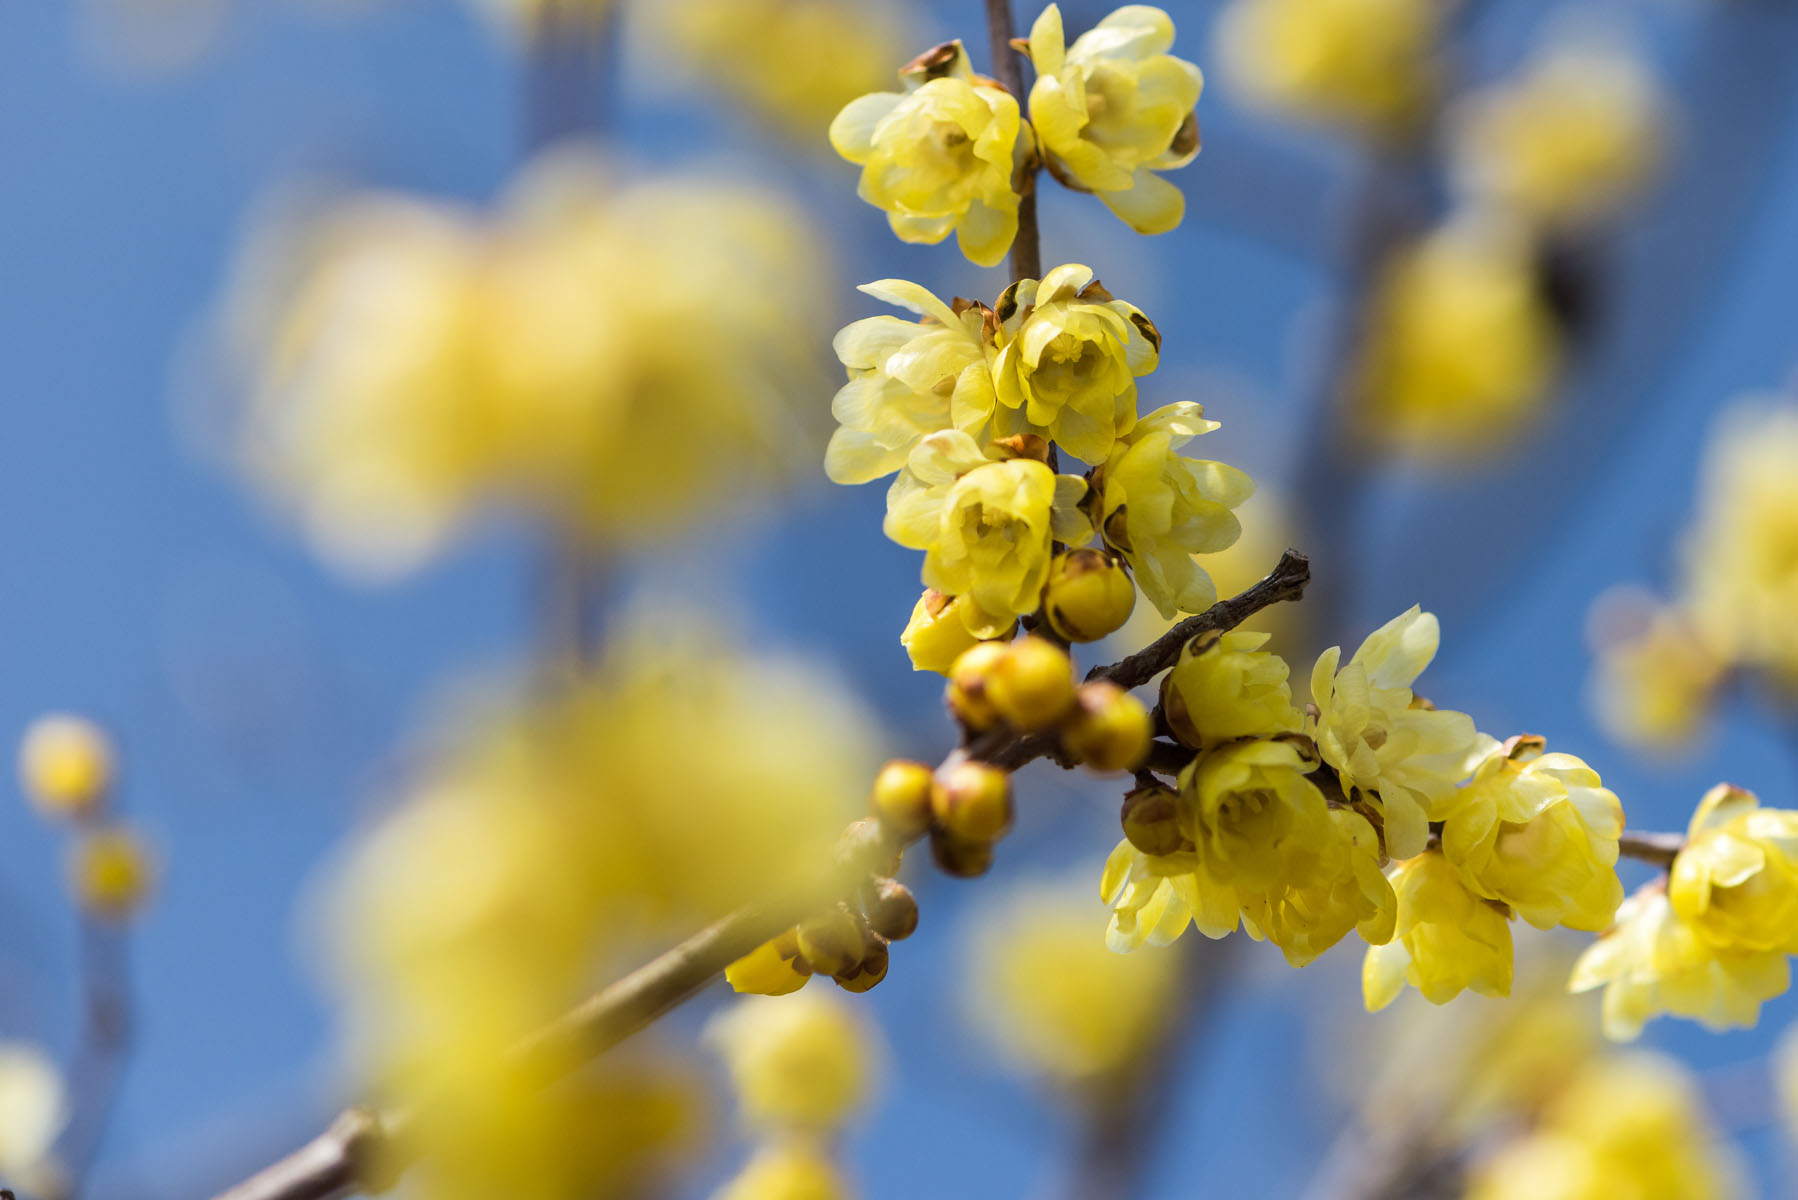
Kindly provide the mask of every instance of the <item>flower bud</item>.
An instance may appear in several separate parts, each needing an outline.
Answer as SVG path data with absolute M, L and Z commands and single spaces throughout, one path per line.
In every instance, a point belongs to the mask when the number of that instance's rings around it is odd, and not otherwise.
M 1095 642 L 1121 628 L 1134 610 L 1136 587 L 1119 561 L 1111 555 L 1091 547 L 1064 552 L 1053 560 L 1043 594 L 1043 607 L 1053 631 L 1070 642 Z
M 915 932 L 919 919 L 919 909 L 915 898 L 910 890 L 893 878 L 881 878 L 872 885 L 865 910 L 871 928 L 879 935 L 890 940 L 903 940 Z
M 928 831 L 932 817 L 932 795 L 936 787 L 933 771 L 923 763 L 895 759 L 884 765 L 874 781 L 869 810 L 893 836 L 905 839 L 921 836 Z
M 951 769 L 933 796 L 933 811 L 937 826 L 957 838 L 969 841 L 990 842 L 996 840 L 1009 828 L 1012 818 L 1011 790 L 1007 773 L 997 767 L 977 762 L 962 762 Z
M 736 992 L 769 995 L 785 995 L 802 988 L 811 975 L 810 967 L 799 953 L 796 932 L 790 929 L 728 966 L 725 972 L 726 980 Z
M 875 936 L 869 938 L 866 952 L 860 962 L 846 971 L 840 972 L 833 977 L 838 986 L 849 992 L 858 993 L 866 992 L 886 978 L 889 966 L 889 949 L 885 939 Z
M 979 641 L 961 618 L 960 600 L 929 588 L 921 596 L 900 639 L 915 670 L 927 670 L 946 675 L 957 658 Z
M 853 968 L 867 952 L 862 922 L 843 905 L 837 905 L 824 914 L 804 921 L 797 928 L 797 948 L 816 973 L 835 975 Z
M 1075 711 L 1062 728 L 1061 741 L 1068 753 L 1095 770 L 1103 772 L 1135 769 L 1147 756 L 1153 733 L 1153 720 L 1141 701 L 1115 684 L 1100 681 L 1081 686 Z
M 1010 645 L 1000 642 L 981 642 L 961 654 L 950 669 L 946 697 L 951 712 L 961 722 L 975 731 L 983 731 L 997 724 L 999 716 L 987 694 L 988 679 L 997 664 L 1006 657 Z
M 850 823 L 839 838 L 836 855 L 838 863 L 847 869 L 888 876 L 895 875 L 901 867 L 901 850 L 890 838 L 884 826 L 874 817 L 864 817 Z
M 945 874 L 959 878 L 972 878 L 985 874 L 992 865 L 994 846 L 992 841 L 973 841 L 957 837 L 941 829 L 935 829 L 931 835 L 931 850 L 936 864 Z
M 1120 813 L 1120 819 L 1124 834 L 1131 844 L 1144 853 L 1158 857 L 1176 853 L 1185 839 L 1177 820 L 1178 798 L 1174 790 L 1158 785 L 1136 787 L 1125 794 Z
M 82 909 L 98 916 L 119 920 L 129 917 L 142 905 L 150 886 L 152 870 L 148 852 L 137 836 L 122 828 L 111 828 L 88 833 L 76 843 L 70 865 L 70 886 Z
M 1027 731 L 1051 728 L 1073 708 L 1075 697 L 1072 662 L 1065 650 L 1044 638 L 1028 636 L 1011 644 L 1008 653 L 994 665 L 986 680 L 986 696 L 1000 716 L 1015 728 Z
M 55 819 L 79 819 L 94 813 L 101 805 L 113 780 L 113 753 L 109 738 L 96 724 L 76 715 L 58 714 L 41 717 L 28 728 L 20 746 L 19 773 L 23 791 L 42 816 Z

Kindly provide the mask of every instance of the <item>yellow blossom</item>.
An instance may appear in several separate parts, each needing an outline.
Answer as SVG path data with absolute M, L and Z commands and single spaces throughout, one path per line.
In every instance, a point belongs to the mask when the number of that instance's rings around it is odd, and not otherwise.
M 69 714 L 51 714 L 35 720 L 27 729 L 20 745 L 18 765 L 20 784 L 28 800 L 47 818 L 78 819 L 92 815 L 101 807 L 114 779 L 114 752 L 106 732 L 87 718 Z
M 1701 937 L 1721 947 L 1798 953 L 1798 811 L 1761 808 L 1753 793 L 1721 783 L 1706 792 L 1689 823 L 1687 841 L 1673 862 L 1668 883 L 1668 897 L 1675 912 Z
M 978 437 L 988 427 L 996 402 L 987 352 L 989 311 L 978 305 L 955 309 L 918 285 L 899 280 L 883 280 L 861 286 L 862 292 L 920 313 L 922 325 L 888 315 L 862 319 L 840 330 L 833 345 L 850 378 L 832 401 L 832 414 L 840 424 L 826 449 L 826 475 L 839 484 L 861 484 L 901 469 L 919 440 L 931 433 L 951 427 Z
M 788 1141 L 771 1144 L 758 1152 L 742 1170 L 712 1195 L 711 1200 L 849 1200 L 852 1191 L 833 1162 L 819 1150 L 805 1143 Z
M 1292 703 L 1286 661 L 1262 648 L 1271 635 L 1233 630 L 1219 634 L 1201 634 L 1187 643 L 1174 667 L 1163 677 L 1161 701 L 1170 728 L 1185 744 L 1202 749 L 1243 737 L 1298 731 L 1303 719 Z
M 1226 888 L 1219 888 L 1197 875 L 1197 857 L 1191 850 L 1165 855 L 1144 854 L 1127 839 L 1120 840 L 1106 861 L 1100 884 L 1101 899 L 1113 909 L 1105 937 L 1108 948 L 1123 953 L 1147 944 L 1164 947 L 1178 938 L 1197 918 L 1208 937 L 1224 937 L 1238 926 L 1239 911 L 1235 896 Z
M 1043 611 L 1055 633 L 1069 642 L 1098 641 L 1126 624 L 1135 604 L 1136 588 L 1118 556 L 1090 548 L 1082 548 L 1062 553 L 1053 561 L 1043 597 Z
M 725 1060 L 746 1124 L 763 1133 L 799 1133 L 825 1135 L 841 1128 L 867 1100 L 879 1050 L 874 1035 L 849 1003 L 834 992 L 814 989 L 791 996 L 741 998 L 707 1025 L 706 1040 Z
M 907 625 L 900 638 L 915 670 L 927 670 L 946 675 L 960 654 L 978 641 L 961 615 L 963 600 L 927 588 L 915 606 Z
M 68 1117 L 63 1080 L 53 1061 L 37 1046 L 14 1042 L 0 1042 L 0 1174 L 9 1183 L 53 1195 L 62 1173 L 51 1157 L 52 1148 Z
M 1467 775 L 1477 732 L 1466 714 L 1418 706 L 1411 686 L 1435 655 L 1440 641 L 1436 617 L 1414 606 L 1370 635 L 1339 670 L 1340 647 L 1331 647 L 1318 658 L 1312 673 L 1313 735 L 1324 762 L 1338 771 L 1344 792 L 1357 788 L 1378 793 L 1384 822 L 1383 834 L 1388 853 L 1395 858 L 1411 858 L 1424 850 L 1428 821 L 1439 817 L 1455 786 Z
M 1278 890 L 1289 881 L 1314 877 L 1339 838 L 1323 794 L 1306 775 L 1316 764 L 1288 739 L 1237 741 L 1203 753 L 1181 772 L 1178 810 L 1181 830 L 1194 843 L 1200 871 L 1242 895 L 1263 895 Z
M 799 954 L 797 943 L 790 933 L 764 943 L 726 968 L 725 977 L 733 990 L 742 993 L 776 996 L 789 994 L 802 988 L 810 978 L 809 963 L 803 970 L 798 962 Z
M 968 435 L 948 430 L 922 439 L 889 493 L 886 534 L 901 545 L 926 552 L 922 579 L 928 587 L 962 598 L 962 618 L 970 631 L 980 637 L 996 637 L 1009 629 L 1015 617 L 1036 611 L 1052 558 L 1052 542 L 1085 542 L 1091 531 L 1077 505 L 1087 486 L 1079 477 L 1056 474 L 1035 459 L 988 460 Z
M 1624 895 L 1614 867 L 1625 814 L 1616 795 L 1601 786 L 1599 775 L 1574 755 L 1545 753 L 1541 738 L 1518 737 L 1503 745 L 1482 735 L 1481 746 L 1485 751 L 1467 784 L 1453 795 L 1442 832 L 1442 850 L 1474 892 L 1509 906 L 1522 919 L 1543 930 L 1558 924 L 1595 932 L 1609 926 Z
M 1364 1000 L 1369 1011 L 1378 1011 L 1393 1001 L 1408 982 L 1433 1004 L 1444 1004 L 1466 989 L 1488 996 L 1508 996 L 1512 980 L 1512 941 L 1508 915 L 1499 907 L 1467 890 L 1455 868 L 1439 852 L 1431 851 L 1395 864 L 1389 873 L 1397 898 L 1397 917 L 1392 941 L 1368 948 L 1363 967 Z
M 900 73 L 906 91 L 864 94 L 846 105 L 830 125 L 830 143 L 842 157 L 863 168 L 857 194 L 887 212 L 893 232 L 903 241 L 935 244 L 954 231 L 963 254 L 981 266 L 995 266 L 1006 254 L 1017 232 L 1019 197 L 1013 186 L 1014 171 L 1033 153 L 1031 134 L 1020 118 L 1018 100 L 992 81 L 974 76 L 959 40 L 927 51 Z
M 1314 874 L 1289 878 L 1283 888 L 1245 899 L 1242 920 L 1245 932 L 1278 945 L 1290 966 L 1302 968 L 1355 929 L 1369 945 L 1384 945 L 1394 937 L 1398 898 L 1382 869 L 1379 836 L 1371 823 L 1360 813 L 1348 808 L 1332 808 L 1329 814 L 1336 834 Z
M 1244 472 L 1221 463 L 1183 458 L 1174 452 L 1193 438 L 1218 427 L 1218 423 L 1204 419 L 1202 406 L 1194 402 L 1175 402 L 1142 417 L 1095 474 L 1092 494 L 1095 522 L 1108 544 L 1124 555 L 1135 573 L 1139 588 L 1163 616 L 1201 611 L 1216 601 L 1215 585 L 1192 556 L 1222 550 L 1235 541 L 1241 528 L 1233 512 L 1253 491 L 1253 482 Z
M 979 1032 L 1019 1067 L 1073 1088 L 1097 1083 L 1136 1064 L 1144 1052 L 1153 1047 L 1179 1001 L 1181 970 L 1173 952 L 1112 953 L 1097 935 L 1107 916 L 1086 891 L 1050 881 L 1020 886 L 975 918 L 964 973 L 968 988 L 966 1009 Z
M 1666 1013 L 1692 1018 L 1711 1029 L 1754 1026 L 1762 1003 L 1786 991 L 1790 981 L 1789 962 L 1781 952 L 1725 949 L 1710 944 L 1672 908 L 1664 887 L 1653 883 L 1627 898 L 1618 911 L 1615 924 L 1580 956 L 1569 982 L 1570 991 L 1581 992 L 1603 986 L 1603 1016 L 1606 1035 L 1616 1040 L 1634 1040 L 1648 1020 Z
M 1653 80 L 1640 63 L 1619 48 L 1566 45 L 1544 55 L 1521 76 L 1465 98 L 1447 122 L 1457 181 L 1476 200 L 1504 207 L 1534 222 L 1552 226 L 1575 225 L 1612 212 L 1643 184 L 1660 153 L 1660 130 L 1666 124 Z
M 1727 666 L 1718 654 L 1699 634 L 1692 620 L 1678 609 L 1661 604 L 1630 589 L 1613 589 L 1594 603 L 1590 622 L 1596 644 L 1596 659 L 1588 691 L 1590 710 L 1604 731 L 1618 741 L 1650 751 L 1666 751 L 1693 741 L 1702 726 Z
M 1427 99 L 1434 74 L 1432 59 L 1442 9 L 1430 0 L 1234 0 L 1222 15 L 1218 29 L 1218 50 L 1230 82 L 1254 104 L 1307 119 L 1391 134 L 1412 124 Z
M 1155 172 L 1186 166 L 1200 150 L 1195 109 L 1204 81 L 1196 65 L 1168 54 L 1174 38 L 1174 25 L 1165 10 L 1145 5 L 1122 6 L 1067 47 L 1059 7 L 1051 3 L 1034 23 L 1027 46 L 1038 76 L 1029 96 L 1030 115 L 1048 170 L 1067 186 L 1094 193 L 1138 233 L 1161 234 L 1178 226 L 1185 208 L 1182 192 Z
M 1041 282 L 1028 278 L 1009 287 L 996 306 L 1001 348 L 991 370 L 999 408 L 995 427 L 1000 434 L 1035 433 L 1056 441 L 1071 454 L 1090 463 L 1104 463 L 1118 440 L 1136 425 L 1136 377 L 1151 373 L 1157 364 L 1160 335 L 1148 318 L 1131 304 L 1111 298 L 1086 266 L 1071 264 L 1052 269 Z
M 142 905 L 153 883 L 154 869 L 149 853 L 140 837 L 125 828 L 111 827 L 83 833 L 72 849 L 69 866 L 70 886 L 77 900 L 85 910 L 113 920 L 121 920 L 133 915 Z

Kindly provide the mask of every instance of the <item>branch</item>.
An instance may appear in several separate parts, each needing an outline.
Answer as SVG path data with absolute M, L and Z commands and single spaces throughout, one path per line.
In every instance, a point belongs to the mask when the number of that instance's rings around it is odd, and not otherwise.
M 1619 852 L 1621 856 L 1637 859 L 1669 870 L 1675 858 L 1685 844 L 1685 838 L 1683 834 L 1651 832 L 1632 833 L 1626 831 L 1619 836 Z
M 1027 96 L 1024 86 L 1020 52 L 1012 45 L 1014 30 L 1009 0 L 985 0 L 990 43 L 995 77 L 1016 99 L 1021 108 L 1026 105 Z M 1011 252 L 1011 271 L 1013 283 L 1027 278 L 1040 279 L 1042 272 L 1035 186 L 1036 173 L 1033 168 L 1026 177 L 1020 190 L 1018 225 Z
M 133 1026 L 126 930 L 122 924 L 86 912 L 82 915 L 80 929 L 82 987 L 85 994 L 86 1018 L 76 1058 L 69 1075 L 73 1118 L 62 1136 L 61 1153 L 68 1176 L 68 1195 L 78 1195 L 110 1122 L 131 1051 Z
M 577 1006 L 523 1043 L 517 1050 L 519 1064 L 564 1063 L 597 1056 L 713 983 L 730 964 L 817 909 L 815 893 L 810 898 L 742 909 L 697 933 Z M 330 1129 L 278 1163 L 218 1195 L 214 1200 L 328 1200 L 373 1187 L 367 1169 L 378 1146 L 384 1172 L 403 1170 L 405 1149 L 393 1136 L 406 1120 L 404 1112 L 382 1116 L 363 1109 L 352 1109 L 339 1116 Z M 1088 673 L 1088 680 L 1107 680 L 1126 687 L 1139 686 L 1173 663 L 1186 640 L 1198 632 L 1229 629 L 1270 604 L 1300 598 L 1310 575 L 1305 557 L 1289 550 L 1266 580 L 1182 623 L 1138 654 Z M 949 753 L 937 769 L 939 775 L 963 761 L 980 761 L 1009 770 L 1061 753 L 1054 734 L 1022 734 L 1000 727 Z M 846 837 L 836 883 L 847 893 L 869 874 L 867 849 L 891 851 L 889 845 L 867 848 Z

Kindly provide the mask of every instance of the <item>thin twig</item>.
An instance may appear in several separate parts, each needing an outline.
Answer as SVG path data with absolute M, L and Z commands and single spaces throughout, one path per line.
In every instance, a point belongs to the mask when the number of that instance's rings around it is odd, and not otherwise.
M 121 925 L 87 914 L 82 916 L 80 934 L 82 987 L 85 994 L 85 1022 L 77 1054 L 69 1076 L 73 1117 L 61 1140 L 61 1156 L 68 1176 L 67 1195 L 77 1196 L 102 1141 L 116 1105 L 132 1043 L 132 1013 L 126 931 Z
M 1685 842 L 1684 835 L 1676 833 L 1646 832 L 1626 832 L 1619 836 L 1619 851 L 1620 855 L 1669 869 Z
M 985 0 L 994 76 L 1016 99 L 1021 109 L 1027 102 L 1022 67 L 1022 56 L 1012 45 L 1014 28 L 1009 0 Z M 1018 226 L 1011 252 L 1011 274 L 1014 282 L 1024 279 L 1041 279 L 1042 271 L 1034 170 L 1022 182 L 1018 214 Z

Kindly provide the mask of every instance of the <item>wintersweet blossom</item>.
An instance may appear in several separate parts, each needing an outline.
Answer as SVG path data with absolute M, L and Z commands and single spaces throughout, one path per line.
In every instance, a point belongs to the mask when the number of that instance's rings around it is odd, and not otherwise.
M 1363 814 L 1349 808 L 1332 808 L 1329 814 L 1335 833 L 1314 873 L 1288 878 L 1283 887 L 1243 901 L 1242 921 L 1245 932 L 1279 946 L 1289 966 L 1304 967 L 1354 930 L 1373 947 L 1387 944 L 1394 936 L 1398 905 L 1394 889 L 1381 867 L 1380 836 Z
M 1128 434 L 1137 422 L 1137 378 L 1152 372 L 1157 364 L 1160 333 L 1136 307 L 1109 295 L 1084 265 L 1070 264 L 1051 269 L 1040 282 L 1029 278 L 1012 285 L 995 306 L 1001 345 L 991 371 L 1000 409 L 997 427 L 1001 434 L 1033 433 L 1052 439 L 1075 456 L 1093 464 L 1105 462 L 1119 438 Z
M 830 125 L 830 143 L 843 158 L 863 168 L 857 193 L 867 202 L 886 211 L 894 234 L 904 241 L 937 244 L 954 231 L 963 254 L 981 266 L 994 266 L 1004 258 L 1017 232 L 1019 199 L 1013 175 L 1033 155 L 1031 131 L 1021 118 L 1017 99 L 991 80 L 974 75 L 961 42 L 953 41 L 928 51 L 900 72 L 905 91 L 864 94 L 846 105 Z
M 1184 458 L 1174 452 L 1195 437 L 1219 427 L 1217 422 L 1204 419 L 1202 405 L 1186 400 L 1167 405 L 1141 418 L 1093 476 L 1091 514 L 1106 543 L 1124 555 L 1134 572 L 1139 588 L 1163 616 L 1201 611 L 1216 601 L 1215 586 L 1193 555 L 1220 551 L 1235 541 L 1241 528 L 1233 512 L 1254 490 L 1248 474 L 1222 463 Z
M 1307 776 L 1316 764 L 1292 740 L 1250 740 L 1233 742 L 1199 755 L 1180 775 L 1178 817 L 1181 830 L 1195 846 L 1199 870 L 1241 896 L 1259 896 L 1280 889 L 1289 881 L 1314 877 L 1338 837 L 1323 794 Z
M 1029 96 L 1029 110 L 1047 169 L 1067 186 L 1097 194 L 1109 209 L 1141 234 L 1165 233 L 1178 225 L 1184 213 L 1183 193 L 1157 173 L 1187 165 L 1200 149 L 1195 109 L 1204 81 L 1196 65 L 1168 54 L 1174 38 L 1174 25 L 1165 10 L 1145 5 L 1128 5 L 1115 11 L 1067 47 L 1059 7 L 1051 3 L 1033 24 L 1027 47 L 1038 76 Z
M 1444 1004 L 1466 989 L 1488 996 L 1508 996 L 1513 978 L 1512 941 L 1508 913 L 1467 889 L 1453 865 L 1440 852 L 1430 851 L 1394 864 L 1389 874 L 1398 900 L 1393 940 L 1367 949 L 1363 970 L 1364 999 L 1369 1012 L 1388 1006 L 1409 983 L 1433 1004 Z
M 1798 811 L 1762 808 L 1754 793 L 1721 783 L 1706 792 L 1689 823 L 1687 841 L 1675 859 L 1669 875 L 1668 898 L 1675 912 L 1702 938 L 1721 947 L 1798 953 Z
M 1299 731 L 1303 717 L 1292 703 L 1286 660 L 1264 649 L 1270 634 L 1233 630 L 1195 637 L 1184 646 L 1174 667 L 1164 676 L 1161 687 L 1162 707 L 1172 733 L 1187 745 L 1203 749 L 1239 738 Z
M 1607 735 L 1630 746 L 1663 753 L 1685 746 L 1699 735 L 1728 665 L 1700 634 L 1692 619 L 1676 607 L 1663 604 L 1633 588 L 1616 588 L 1595 600 L 1589 621 L 1595 644 L 1595 661 L 1588 689 L 1589 708 Z
M 1109 855 L 1101 876 L 1100 897 L 1112 910 L 1105 938 L 1112 951 L 1127 952 L 1146 944 L 1160 946 L 1171 944 L 1194 922 L 1196 911 L 1203 909 L 1212 922 L 1207 936 L 1222 937 L 1237 927 L 1238 915 L 1234 897 L 1228 893 L 1199 895 L 1195 873 L 1197 858 L 1190 850 L 1164 855 L 1147 855 L 1126 839 L 1120 841 Z
M 712 1195 L 711 1200 L 848 1200 L 854 1193 L 838 1167 L 820 1147 L 804 1142 L 775 1142 L 759 1150 L 741 1170 Z
M 1428 837 L 1428 821 L 1440 817 L 1455 787 L 1467 776 L 1477 734 L 1469 716 L 1419 704 L 1411 686 L 1437 653 L 1440 634 L 1436 617 L 1414 606 L 1369 635 L 1346 664 L 1340 664 L 1341 647 L 1329 647 L 1317 660 L 1311 676 L 1312 705 L 1317 712 L 1309 724 L 1323 761 L 1338 772 L 1345 793 L 1353 789 L 1378 793 L 1386 849 L 1393 858 L 1410 858 L 1422 852 Z
M 970 630 L 962 614 L 973 602 L 948 596 L 934 589 L 926 589 L 920 597 L 900 638 L 915 670 L 927 670 L 946 675 L 958 657 L 979 640 Z
M 26 1043 L 0 1042 L 0 1175 L 9 1183 L 51 1196 L 62 1187 L 62 1172 L 52 1153 L 54 1144 L 68 1118 L 66 1091 L 63 1080 L 53 1061 L 38 1047 Z
M 875 1035 L 851 1004 L 832 991 L 814 989 L 792 996 L 748 996 L 739 999 L 708 1022 L 704 1040 L 722 1057 L 728 1069 L 745 1124 L 763 1134 L 796 1133 L 827 1135 L 839 1130 L 865 1102 L 873 1086 L 879 1050 Z

